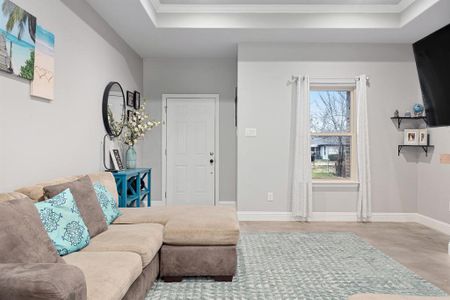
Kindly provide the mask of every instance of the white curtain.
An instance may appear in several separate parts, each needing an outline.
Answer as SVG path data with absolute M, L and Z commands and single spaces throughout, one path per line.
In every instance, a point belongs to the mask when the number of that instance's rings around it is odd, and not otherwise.
M 358 198 L 358 210 L 357 212 L 359 221 L 365 222 L 369 222 L 372 214 L 371 209 L 371 187 L 370 168 L 369 145 L 367 101 L 367 75 L 362 75 L 357 78 L 356 89 L 357 122 L 356 127 L 357 150 L 358 166 L 359 191 Z
M 310 114 L 309 99 L 310 81 L 309 77 L 299 77 L 297 82 L 295 107 L 296 111 L 293 128 L 294 146 L 292 181 L 292 189 L 291 193 L 292 201 L 292 210 L 293 216 L 301 218 L 303 220 L 308 221 L 312 211 L 312 174 L 310 142 Z

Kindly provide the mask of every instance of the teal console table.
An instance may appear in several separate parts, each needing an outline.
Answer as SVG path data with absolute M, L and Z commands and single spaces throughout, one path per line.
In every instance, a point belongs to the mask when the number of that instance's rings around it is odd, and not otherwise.
M 129 169 L 118 171 L 112 173 L 115 179 L 118 193 L 119 195 L 119 207 L 131 207 L 134 203 L 136 207 L 140 207 L 142 201 L 147 200 L 147 206 L 150 207 L 151 205 L 151 168 L 140 168 L 136 169 Z M 144 185 L 140 184 L 144 182 Z

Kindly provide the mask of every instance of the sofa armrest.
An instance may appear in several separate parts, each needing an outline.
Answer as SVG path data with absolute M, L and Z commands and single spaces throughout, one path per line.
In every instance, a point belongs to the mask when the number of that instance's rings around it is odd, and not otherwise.
M 51 299 L 60 300 L 87 300 L 87 294 L 86 283 L 84 275 L 80 269 L 76 267 L 62 263 L 10 263 L 6 264 L 0 264 L 0 299 L 17 300 L 22 300 L 26 299 L 35 300 Z

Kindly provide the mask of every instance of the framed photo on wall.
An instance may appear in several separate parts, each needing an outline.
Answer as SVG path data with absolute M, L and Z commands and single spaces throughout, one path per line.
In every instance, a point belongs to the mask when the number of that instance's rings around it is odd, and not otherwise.
M 127 120 L 128 122 L 135 113 L 133 110 L 127 110 Z
M 121 158 L 119 149 L 113 148 L 109 150 L 111 151 L 110 152 L 111 160 L 113 164 L 114 170 L 118 170 L 116 171 L 123 170 L 124 168 Z
M 140 93 L 138 91 L 134 91 L 134 107 L 136 110 L 140 109 L 141 104 L 140 99 Z
M 134 105 L 134 93 L 130 91 L 127 91 L 127 106 L 132 107 L 134 107 L 135 103 Z
M 420 129 L 419 132 L 419 145 L 427 145 L 429 144 L 428 137 L 428 130 L 426 129 Z
M 418 145 L 419 143 L 419 130 L 417 129 L 405 129 L 404 132 L 404 145 Z

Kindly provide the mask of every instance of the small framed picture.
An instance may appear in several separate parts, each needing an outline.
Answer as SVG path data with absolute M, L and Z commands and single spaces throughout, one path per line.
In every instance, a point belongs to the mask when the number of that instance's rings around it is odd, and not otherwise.
M 428 130 L 426 129 L 420 129 L 419 132 L 419 145 L 427 145 L 429 144 L 428 137 Z
M 418 145 L 419 143 L 419 130 L 417 129 L 405 129 L 404 132 L 404 145 Z
M 134 107 L 135 103 L 134 102 L 134 93 L 130 91 L 127 91 L 127 106 L 132 107 Z
M 134 91 L 134 107 L 136 110 L 140 109 L 141 104 L 140 99 L 140 93 L 138 91 Z
M 114 170 L 120 171 L 118 170 L 123 170 L 124 168 L 120 155 L 120 153 L 118 149 L 112 148 L 111 150 L 110 148 L 110 153 L 112 164 L 113 162 Z
M 127 121 L 130 121 L 131 117 L 136 113 L 132 110 L 127 110 Z

